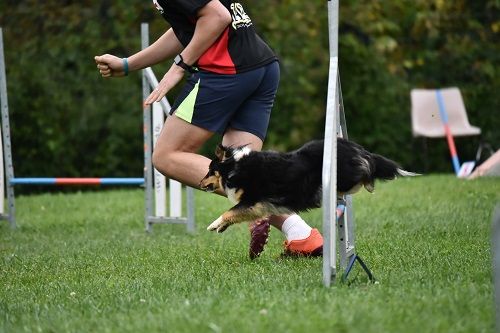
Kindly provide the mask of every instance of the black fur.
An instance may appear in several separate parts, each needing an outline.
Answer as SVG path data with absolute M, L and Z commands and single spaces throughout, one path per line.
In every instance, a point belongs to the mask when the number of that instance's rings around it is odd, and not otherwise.
M 235 196 L 236 206 L 229 211 L 237 214 L 219 218 L 232 220 L 222 223 L 224 227 L 218 226 L 212 229 L 221 232 L 231 224 L 241 222 L 247 218 L 264 217 L 259 215 L 298 212 L 320 207 L 322 195 L 323 140 L 309 142 L 297 150 L 285 153 L 270 151 L 251 151 L 246 154 L 241 154 L 242 147 L 227 147 L 219 146 L 217 153 L 218 157 L 211 162 L 209 172 L 200 184 L 201 188 L 207 190 L 215 190 L 218 186 L 223 188 L 227 194 L 230 190 L 239 194 Z M 337 138 L 337 191 L 339 195 L 347 194 L 355 192 L 362 186 L 372 191 L 376 179 L 389 180 L 399 175 L 414 175 L 400 169 L 396 163 L 382 156 L 370 153 L 361 146 L 351 141 Z M 257 205 L 262 208 L 256 210 Z M 241 215 L 235 219 L 234 215 Z

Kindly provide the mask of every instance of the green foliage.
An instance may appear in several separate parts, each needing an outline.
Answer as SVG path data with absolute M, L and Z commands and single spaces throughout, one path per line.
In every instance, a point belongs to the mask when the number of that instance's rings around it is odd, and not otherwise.
M 15 171 L 18 176 L 138 176 L 142 175 L 142 94 L 140 74 L 135 72 L 126 79 L 105 80 L 99 77 L 93 59 L 95 55 L 105 53 L 127 56 L 140 49 L 140 22 L 150 22 L 151 42 L 168 27 L 149 1 L 122 1 L 45 2 L 8 0 L 0 2 L 0 23 L 3 27 Z M 500 141 L 499 92 L 500 28 L 498 1 L 393 1 L 341 1 L 339 55 L 344 102 L 350 137 L 372 149 L 399 161 L 409 169 L 422 168 L 422 154 L 419 142 L 412 139 L 411 133 L 409 92 L 411 88 L 457 86 L 462 90 L 471 123 L 482 128 L 484 139 L 498 148 Z M 259 31 L 281 58 L 282 77 L 266 143 L 267 148 L 285 150 L 295 148 L 310 139 L 323 136 L 328 74 L 328 46 L 326 1 L 274 0 L 248 3 L 247 8 Z M 432 171 L 452 171 L 444 139 L 431 140 L 427 159 Z M 478 139 L 456 140 L 461 160 L 473 159 Z M 212 154 L 214 140 L 202 151 L 206 154 Z M 159 77 L 166 69 L 165 64 L 154 69 Z M 175 96 L 173 91 L 169 96 L 172 101 Z
M 188 234 L 184 225 L 156 225 L 152 234 L 146 234 L 143 227 L 144 191 L 138 190 L 75 193 L 70 195 L 51 194 L 22 196 L 16 201 L 19 229 L 11 231 L 6 223 L 0 224 L 0 332 L 264 332 L 409 332 L 495 332 L 490 238 L 492 209 L 499 199 L 499 179 L 459 180 L 450 175 L 422 177 L 378 184 L 374 195 L 364 191 L 354 197 L 357 247 L 359 253 L 372 270 L 380 284 L 370 285 L 357 264 L 350 276 L 351 286 L 337 284 L 328 289 L 322 285 L 322 259 L 277 259 L 282 250 L 282 235 L 274 228 L 262 257 L 254 261 L 248 259 L 248 226 L 243 224 L 233 226 L 221 235 L 204 230 L 230 204 L 225 198 L 196 191 L 196 235 Z M 302 215 L 312 226 L 320 228 L 322 215 L 319 209 Z
M 316 1 L 294 1 L 255 2 L 249 6 L 250 16 L 254 18 L 259 31 L 279 56 L 281 63 L 281 77 L 280 86 L 270 124 L 270 130 L 267 140 L 268 145 L 281 150 L 293 148 L 313 138 L 321 137 L 324 130 L 324 121 L 328 65 L 328 39 L 326 27 L 327 17 L 325 10 L 321 10 Z
M 137 13 L 148 11 L 139 3 L 132 7 L 124 2 L 89 2 L 63 4 L 48 1 L 43 4 L 24 2 L 9 5 L 9 14 L 2 17 L 1 24 L 4 28 L 5 51 L 15 170 L 16 174 L 26 176 L 136 176 L 142 174 L 142 118 L 140 77 L 135 73 L 129 80 L 104 80 L 99 77 L 93 59 L 94 55 L 107 52 L 125 55 L 140 48 L 140 41 L 137 37 L 142 19 Z

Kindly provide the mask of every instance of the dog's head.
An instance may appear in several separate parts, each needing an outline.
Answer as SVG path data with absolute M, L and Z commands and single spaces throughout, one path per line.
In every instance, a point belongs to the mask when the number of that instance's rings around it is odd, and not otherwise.
M 222 178 L 220 171 L 220 167 L 221 161 L 215 160 L 215 159 L 211 161 L 209 166 L 209 170 L 206 176 L 200 181 L 199 185 L 200 189 L 209 192 L 214 192 L 218 189 L 223 189 Z
M 224 190 L 228 183 L 229 175 L 234 168 L 237 161 L 243 156 L 251 152 L 247 145 L 236 147 L 229 147 L 219 144 L 215 151 L 215 158 L 211 161 L 207 175 L 201 180 L 199 185 L 202 190 L 209 192 L 214 192 L 219 189 Z

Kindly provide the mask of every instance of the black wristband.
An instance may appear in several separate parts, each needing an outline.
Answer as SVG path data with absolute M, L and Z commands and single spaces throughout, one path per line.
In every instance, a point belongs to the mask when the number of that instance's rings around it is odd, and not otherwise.
M 174 59 L 174 64 L 176 64 L 178 66 L 191 73 L 195 73 L 198 72 L 197 68 L 190 66 L 185 63 L 184 62 L 182 57 L 179 53 Z

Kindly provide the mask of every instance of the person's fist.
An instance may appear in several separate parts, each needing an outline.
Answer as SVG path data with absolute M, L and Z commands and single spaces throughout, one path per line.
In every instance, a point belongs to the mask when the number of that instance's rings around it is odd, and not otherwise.
M 105 54 L 103 55 L 94 57 L 98 69 L 102 77 L 106 78 L 111 77 L 120 77 L 125 76 L 124 65 L 123 59 L 109 54 Z

